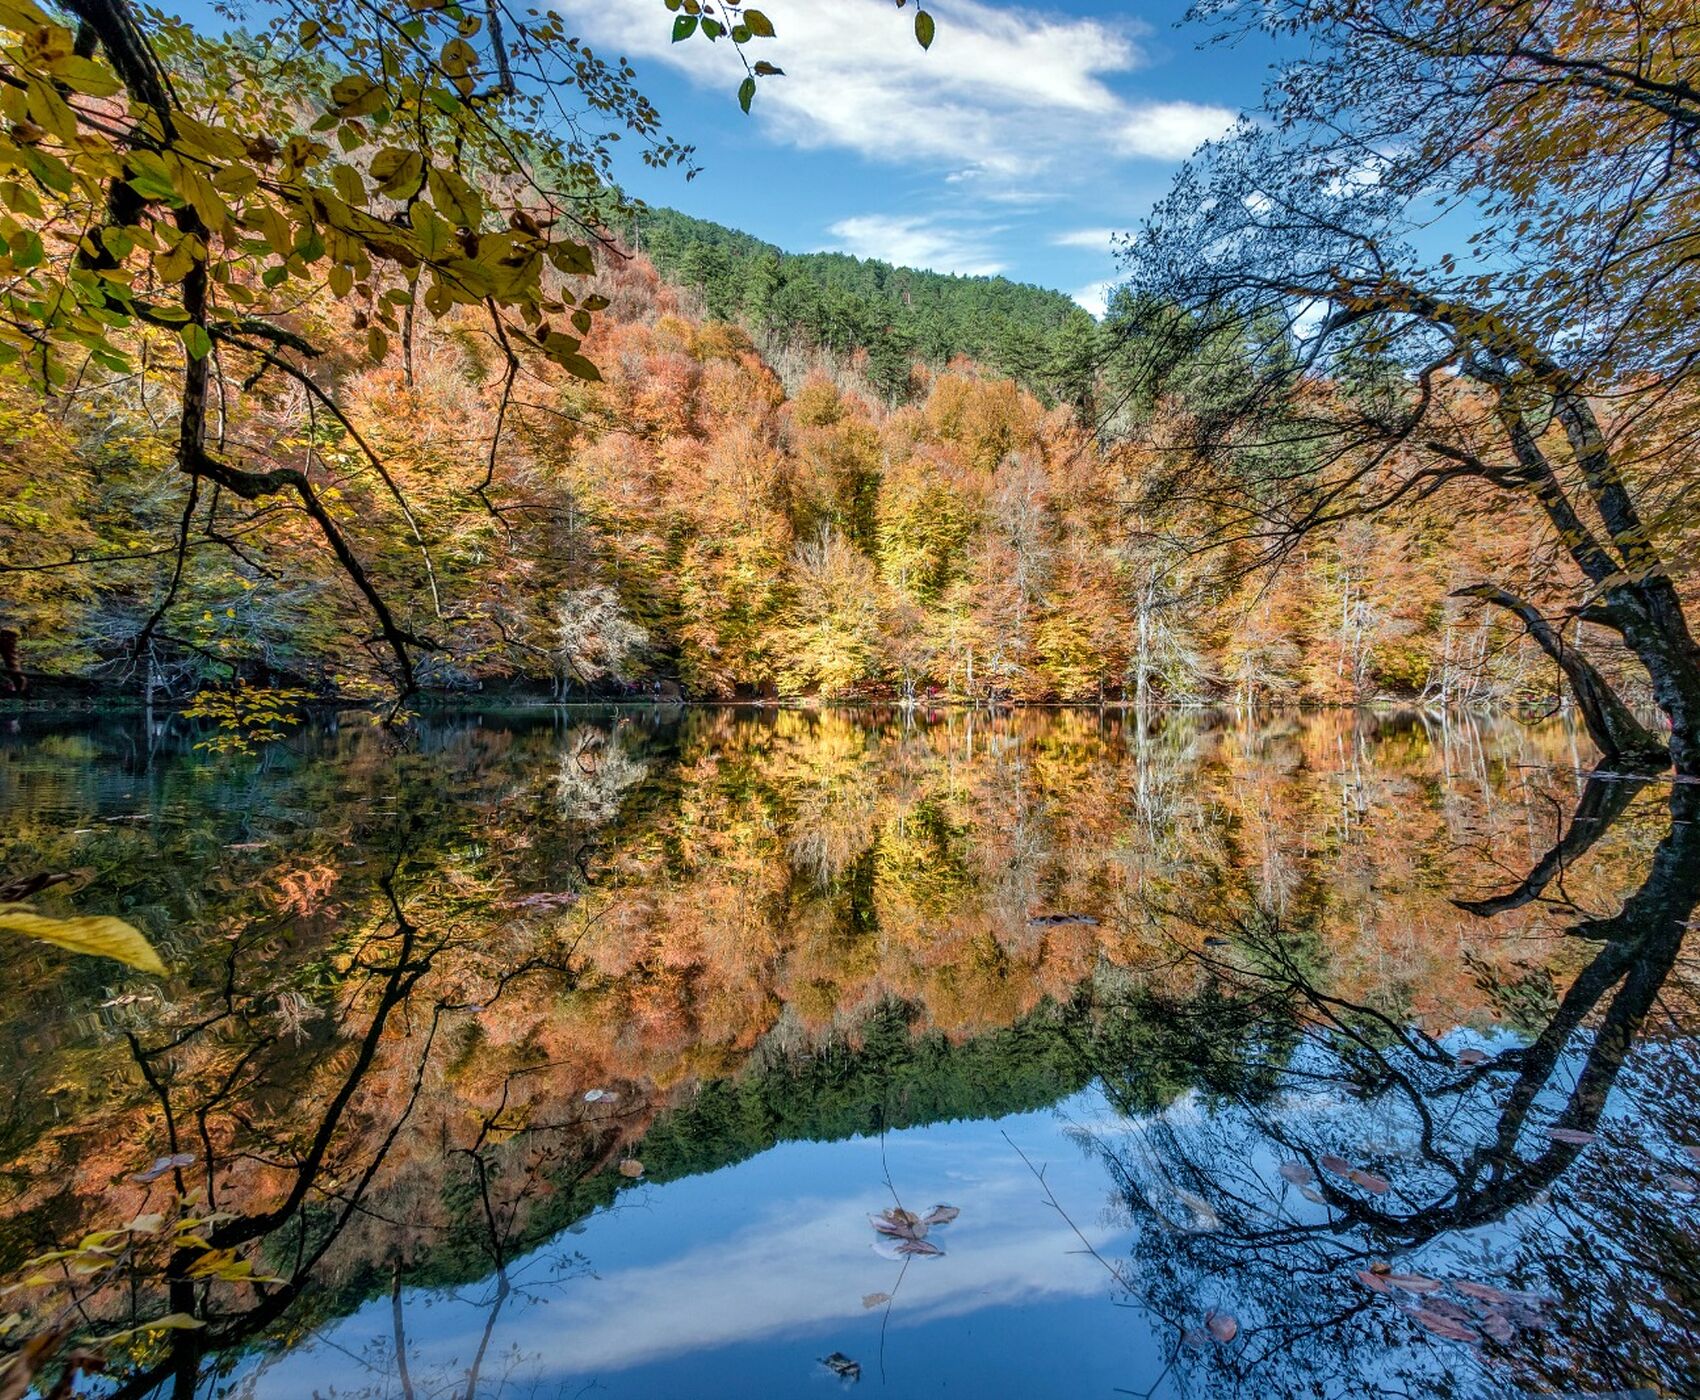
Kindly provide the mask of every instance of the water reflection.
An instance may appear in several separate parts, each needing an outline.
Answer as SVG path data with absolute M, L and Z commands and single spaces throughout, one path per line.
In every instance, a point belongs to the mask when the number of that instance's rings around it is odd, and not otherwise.
M 44 911 L 117 912 L 145 927 L 174 970 L 165 983 L 41 948 L 7 945 L 2 1265 L 25 1279 L 7 1341 L 48 1390 L 80 1365 L 108 1367 L 103 1393 L 296 1395 L 334 1375 L 338 1394 L 496 1394 L 505 1387 L 705 1396 L 832 1383 L 814 1358 L 849 1348 L 868 1383 L 911 1394 L 972 1382 L 1024 1392 L 1504 1394 L 1508 1386 L 1696 1390 L 1697 1323 L 1691 977 L 1681 946 L 1700 892 L 1695 786 L 1582 778 L 1568 729 L 1370 716 L 860 715 L 643 711 L 446 718 L 401 748 L 356 718 L 318 724 L 254 757 L 208 755 L 188 732 L 24 722 L 0 747 L 6 877 L 76 872 L 38 899 Z M 866 1216 L 895 1190 L 958 1200 L 945 1257 L 892 1272 L 870 1255 Z

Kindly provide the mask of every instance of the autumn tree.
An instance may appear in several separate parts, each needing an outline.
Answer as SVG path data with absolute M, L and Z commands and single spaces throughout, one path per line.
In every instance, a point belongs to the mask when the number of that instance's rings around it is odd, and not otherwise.
M 1262 562 L 1281 561 L 1311 532 L 1433 499 L 1438 510 L 1494 512 L 1525 501 L 1545 515 L 1561 561 L 1530 597 L 1483 578 L 1458 591 L 1513 613 L 1567 676 L 1596 742 L 1609 758 L 1700 773 L 1700 652 L 1687 625 L 1673 553 L 1692 487 L 1700 223 L 1700 90 L 1693 85 L 1694 19 L 1686 5 L 1503 0 L 1282 0 L 1256 9 L 1209 3 L 1205 16 L 1305 40 L 1306 57 L 1284 67 L 1270 91 L 1271 124 L 1245 126 L 1189 163 L 1130 251 L 1127 305 L 1155 381 L 1201 406 L 1174 441 L 1158 493 L 1189 501 L 1217 542 L 1235 541 Z M 1645 669 L 1671 731 L 1668 748 L 1644 728 L 1566 628 L 1574 619 L 1618 637 Z
M 376 626 L 401 694 L 416 686 L 416 658 L 439 642 L 380 586 L 347 524 L 327 500 L 312 451 L 282 452 L 260 437 L 234 441 L 225 430 L 228 397 L 274 381 L 304 394 L 393 499 L 424 571 L 431 570 L 425 535 L 389 465 L 347 416 L 324 343 L 303 331 L 300 310 L 330 300 L 350 311 L 374 363 L 398 354 L 407 370 L 419 317 L 476 325 L 504 366 L 504 408 L 518 378 L 543 364 L 586 381 L 599 376 L 582 345 L 606 299 L 583 288 L 609 216 L 620 205 L 612 185 L 614 141 L 631 136 L 650 165 L 684 162 L 689 150 L 665 135 L 629 64 L 599 58 L 554 11 L 516 11 L 500 0 L 469 9 L 451 0 L 284 0 L 260 35 L 218 41 L 129 0 L 66 0 L 64 14 L 22 0 L 0 4 L 0 312 L 0 364 L 50 394 L 76 393 L 90 377 L 133 375 L 139 365 L 173 364 L 174 454 L 182 482 L 175 541 L 180 562 L 198 540 L 230 537 L 229 517 L 284 504 L 306 518 Z M 745 5 L 669 0 L 675 39 L 725 40 L 743 63 L 738 101 L 748 112 L 758 81 L 780 71 L 745 50 L 775 32 L 765 13 Z M 131 643 L 149 642 L 183 584 L 181 561 Z M 503 413 L 497 414 L 482 497 L 499 465 Z M 930 44 L 932 18 L 916 15 L 916 38 Z

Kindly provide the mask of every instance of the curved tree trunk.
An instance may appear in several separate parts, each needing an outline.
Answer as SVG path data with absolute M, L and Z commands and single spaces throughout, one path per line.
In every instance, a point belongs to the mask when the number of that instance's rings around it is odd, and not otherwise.
M 1659 771 L 1669 766 L 1672 758 L 1666 744 L 1640 723 L 1592 664 L 1576 648 L 1568 647 L 1537 607 L 1499 587 L 1484 583 L 1455 591 L 1453 596 L 1478 598 L 1514 613 L 1525 625 L 1531 637 L 1561 668 L 1570 684 L 1590 736 L 1607 761 L 1620 766 L 1647 771 Z

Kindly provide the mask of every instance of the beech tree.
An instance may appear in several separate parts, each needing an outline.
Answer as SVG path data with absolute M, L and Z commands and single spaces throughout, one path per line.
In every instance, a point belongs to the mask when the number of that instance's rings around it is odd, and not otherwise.
M 1673 556 L 1696 481 L 1694 445 L 1700 292 L 1700 90 L 1693 81 L 1696 23 L 1688 5 L 1568 0 L 1281 0 L 1253 8 L 1224 0 L 1201 8 L 1204 17 L 1306 39 L 1308 57 L 1285 67 L 1270 91 L 1270 124 L 1247 124 L 1191 161 L 1129 250 L 1125 315 L 1154 381 L 1196 406 L 1172 440 L 1156 492 L 1196 505 L 1212 543 L 1233 543 L 1259 564 L 1283 560 L 1310 532 L 1431 498 L 1457 513 L 1502 511 L 1513 497 L 1539 506 L 1555 546 L 1535 597 L 1483 578 L 1457 591 L 1513 613 L 1567 676 L 1596 743 L 1611 761 L 1700 773 L 1700 654 L 1688 624 Z M 1571 634 L 1574 621 L 1615 634 L 1645 668 L 1670 729 L 1669 747 L 1642 726 Z

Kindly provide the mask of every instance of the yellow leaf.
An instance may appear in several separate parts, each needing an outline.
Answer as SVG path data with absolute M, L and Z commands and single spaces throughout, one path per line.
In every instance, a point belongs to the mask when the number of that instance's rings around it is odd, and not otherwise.
M 167 972 L 165 966 L 147 939 L 132 925 L 111 916 L 91 916 L 62 920 L 36 914 L 26 905 L 0 905 L 0 931 L 22 934 L 74 952 L 111 958 L 143 971 L 162 976 Z

